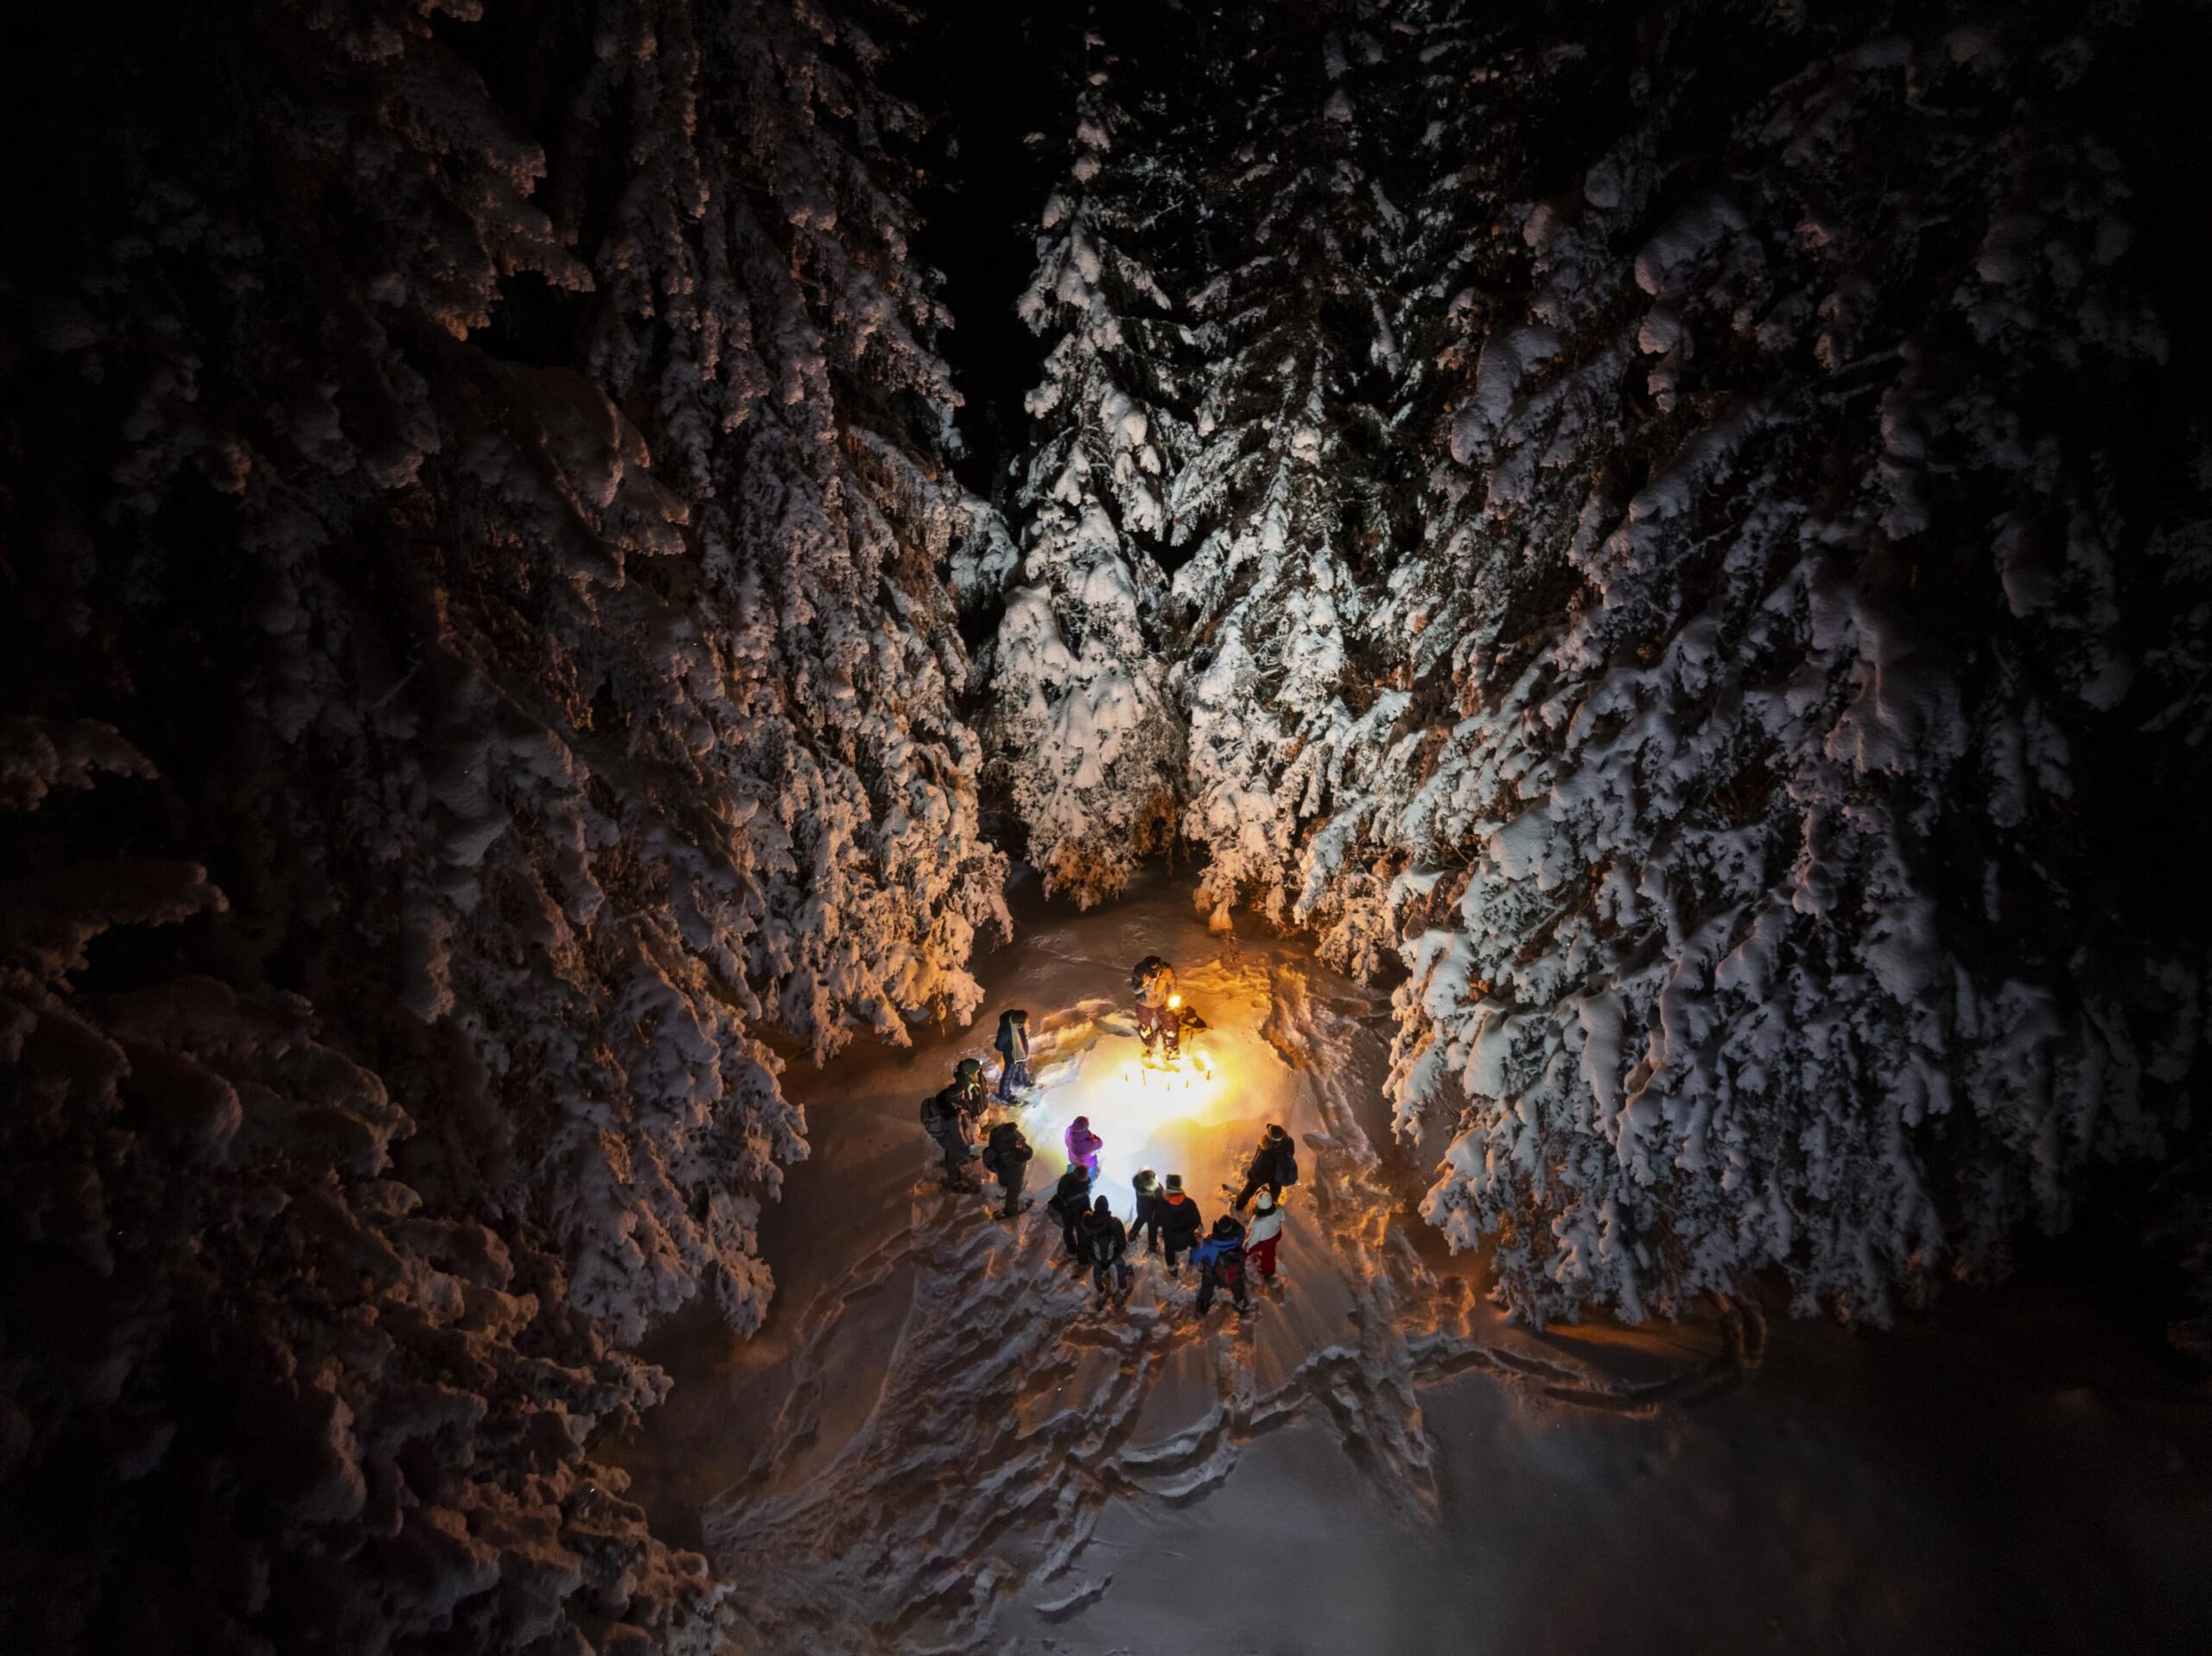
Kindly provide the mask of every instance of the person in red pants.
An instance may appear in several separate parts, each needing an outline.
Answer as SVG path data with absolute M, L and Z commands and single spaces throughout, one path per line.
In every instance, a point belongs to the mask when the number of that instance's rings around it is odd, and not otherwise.
M 1275 1278 L 1277 1246 L 1286 1217 L 1283 1207 L 1272 1193 L 1263 1189 L 1258 1194 L 1254 1214 L 1245 1243 L 1246 1260 L 1261 1282 L 1271 1282 Z

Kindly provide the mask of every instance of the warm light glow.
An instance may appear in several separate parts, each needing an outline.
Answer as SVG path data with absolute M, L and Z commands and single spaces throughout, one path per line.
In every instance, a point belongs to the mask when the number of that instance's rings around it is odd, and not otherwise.
M 1183 1003 L 1181 995 L 1178 993 L 1172 993 L 1168 999 L 1168 1006 L 1170 1009 L 1179 1008 Z
M 1195 1171 L 1190 1150 L 1196 1140 L 1208 1140 L 1240 1112 L 1231 1078 L 1216 1054 L 1196 1050 L 1186 1042 L 1179 1057 L 1172 1059 L 1158 1050 L 1128 1056 L 1104 1046 L 1093 1046 L 1070 1063 L 1052 1064 L 1039 1078 L 1039 1096 L 1022 1112 L 1025 1129 L 1041 1152 L 1046 1145 L 1060 1149 L 1068 1123 L 1084 1114 L 1105 1144 L 1101 1156 L 1103 1187 L 1126 1217 L 1128 1181 L 1140 1166 L 1151 1165 L 1160 1171 Z
M 1133 1086 L 1147 1094 L 1155 1089 L 1166 1095 L 1180 1091 L 1203 1095 L 1211 1091 L 1214 1076 L 1213 1067 L 1203 1053 L 1186 1048 L 1179 1060 L 1146 1052 L 1140 1061 L 1122 1067 L 1122 1078 L 1125 1087 Z

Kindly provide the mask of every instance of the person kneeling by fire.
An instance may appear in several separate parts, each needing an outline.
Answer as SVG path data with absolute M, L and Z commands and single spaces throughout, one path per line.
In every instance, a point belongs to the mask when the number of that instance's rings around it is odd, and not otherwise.
M 1140 961 L 1130 972 L 1130 987 L 1135 1002 L 1137 1032 L 1149 1063 L 1156 1044 L 1166 1063 L 1172 1065 L 1179 1058 L 1183 1031 L 1206 1028 L 1204 1021 L 1183 1004 L 1183 998 L 1177 989 L 1174 968 L 1162 958 L 1153 955 Z

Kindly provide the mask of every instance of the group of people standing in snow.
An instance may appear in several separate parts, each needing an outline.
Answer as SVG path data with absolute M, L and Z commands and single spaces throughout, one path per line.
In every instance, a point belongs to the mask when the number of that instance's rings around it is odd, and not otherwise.
M 1047 1203 L 1047 1212 L 1060 1223 L 1066 1257 L 1091 1275 L 1099 1302 L 1126 1298 L 1132 1286 L 1131 1245 L 1141 1238 L 1148 1254 L 1164 1254 L 1167 1277 L 1179 1279 L 1185 1258 L 1197 1273 L 1197 1312 L 1206 1314 L 1217 1293 L 1226 1294 L 1242 1312 L 1250 1310 L 1249 1278 L 1269 1283 L 1276 1277 L 1276 1251 L 1284 1224 L 1283 1190 L 1298 1178 L 1294 1145 L 1281 1125 L 1269 1124 L 1247 1164 L 1245 1183 L 1230 1206 L 1209 1228 L 1179 1176 L 1141 1169 L 1134 1179 L 1135 1210 L 1128 1221 L 1114 1213 L 1109 1198 L 1096 1192 L 1103 1141 L 1086 1116 L 1077 1116 L 1065 1132 L 1067 1166 Z M 955 1190 L 982 1190 L 967 1167 L 975 1156 L 972 1136 L 988 1103 L 981 1064 L 968 1057 L 957 1065 L 951 1083 L 923 1103 L 923 1126 L 942 1151 L 947 1184 Z M 1034 1150 L 1013 1120 L 992 1126 L 979 1158 L 1001 1190 L 1001 1218 L 1014 1219 L 1031 1204 L 1023 1196 Z M 1015 1088 L 1027 1084 L 1027 1013 L 1017 1010 L 1003 1016 L 995 1044 L 1003 1061 L 997 1095 L 1010 1101 Z M 1249 1225 L 1238 1215 L 1257 1198 Z
M 1065 1133 L 1066 1168 L 1047 1202 L 1047 1212 L 1060 1223 L 1066 1257 L 1091 1275 L 1099 1302 L 1126 1298 L 1132 1286 L 1131 1244 L 1141 1238 L 1148 1254 L 1164 1254 L 1166 1276 L 1179 1280 L 1186 1258 L 1197 1274 L 1196 1311 L 1205 1316 L 1217 1294 L 1225 1294 L 1243 1313 L 1250 1310 L 1250 1278 L 1267 1284 L 1276 1278 L 1276 1252 L 1284 1225 L 1283 1190 L 1299 1178 L 1294 1145 L 1281 1126 L 1269 1123 L 1248 1163 L 1244 1183 L 1226 1212 L 1208 1227 L 1178 1173 L 1161 1178 L 1149 1167 L 1135 1176 L 1135 1213 L 1126 1222 L 1099 1192 L 1101 1139 L 1086 1116 L 1077 1116 Z M 976 1158 L 973 1139 L 989 1103 L 982 1064 L 973 1057 L 959 1060 L 950 1082 L 922 1105 L 922 1124 L 943 1153 L 946 1183 L 954 1190 L 982 1191 L 968 1166 Z M 1182 1006 L 1171 966 L 1149 955 L 1131 974 L 1140 1037 L 1148 1058 L 1157 1045 L 1171 1063 L 1179 1056 L 1180 1034 L 1205 1025 Z M 1023 1195 L 1034 1152 L 1017 1122 L 1007 1119 L 991 1126 L 979 1158 L 983 1170 L 995 1179 L 1003 1196 L 999 1216 L 1012 1221 L 1031 1205 Z M 1016 1008 L 1002 1014 L 993 1044 L 1002 1063 L 995 1094 L 1004 1103 L 1031 1084 L 1028 1012 Z M 1249 1224 L 1240 1216 L 1257 1199 Z
M 1147 1251 L 1163 1253 L 1167 1276 L 1180 1278 L 1182 1261 L 1186 1256 L 1197 1277 L 1196 1313 L 1205 1316 L 1217 1292 L 1225 1292 L 1241 1312 L 1250 1310 L 1249 1280 L 1270 1283 L 1276 1278 L 1275 1252 L 1285 1219 L 1280 1186 L 1262 1188 L 1250 1224 L 1239 1218 L 1241 1201 L 1207 1228 L 1194 1200 L 1184 1190 L 1179 1175 L 1169 1175 L 1163 1184 L 1149 1169 L 1141 1171 L 1135 1181 L 1138 1231 L 1147 1238 Z M 1270 1134 L 1281 1134 L 1281 1128 L 1270 1126 Z
M 921 1124 L 942 1152 L 946 1183 L 952 1189 L 981 1191 L 967 1164 L 975 1158 L 974 1137 L 988 1102 L 981 1063 L 971 1057 L 959 1060 L 950 1084 L 923 1101 Z M 1021 1209 L 1021 1190 L 1032 1152 L 1014 1122 L 1001 1122 L 992 1129 L 981 1158 L 984 1168 L 998 1179 L 1006 1194 L 1003 1216 L 1013 1217 Z M 994 1044 L 1003 1059 L 996 1094 L 1001 1102 L 1011 1102 L 1017 1088 L 1028 1086 L 1028 1013 L 1018 1008 L 1002 1015 Z
M 1109 1291 L 1125 1297 L 1131 1286 L 1129 1247 L 1141 1237 L 1149 1254 L 1163 1254 L 1167 1277 L 1179 1279 L 1186 1257 L 1197 1275 L 1196 1311 L 1206 1315 L 1217 1292 L 1226 1293 L 1241 1312 L 1250 1310 L 1249 1281 L 1272 1282 L 1277 1275 L 1276 1252 L 1284 1225 L 1283 1190 L 1298 1177 L 1294 1146 L 1283 1127 L 1270 1123 L 1248 1164 L 1246 1185 L 1209 1228 L 1179 1173 L 1160 1177 L 1148 1167 L 1135 1176 L 1135 1215 L 1128 1224 L 1114 1214 L 1106 1196 L 1092 1196 L 1100 1142 L 1085 1117 L 1078 1117 L 1068 1128 L 1068 1164 L 1049 1207 L 1063 1225 L 1063 1240 L 1070 1258 L 1090 1271 L 1102 1304 Z M 1249 1225 L 1238 1216 L 1255 1196 L 1258 1201 Z

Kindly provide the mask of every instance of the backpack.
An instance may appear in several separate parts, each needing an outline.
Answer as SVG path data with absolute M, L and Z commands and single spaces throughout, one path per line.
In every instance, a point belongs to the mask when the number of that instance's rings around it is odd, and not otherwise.
M 995 1175 L 1007 1171 L 1010 1163 L 1020 1158 L 1014 1152 L 1023 1145 L 1016 1123 L 1001 1122 L 993 1127 L 982 1158 L 984 1168 Z
M 1280 1183 L 1286 1187 L 1296 1184 L 1300 1177 L 1293 1143 L 1287 1139 L 1278 1147 L 1277 1174 Z
M 952 1114 L 946 1107 L 942 1093 L 926 1094 L 920 1107 L 920 1121 L 925 1131 L 932 1137 L 940 1137 L 951 1129 L 953 1125 Z
M 1211 1264 L 1216 1280 L 1224 1287 L 1235 1291 L 1241 1282 L 1243 1272 L 1243 1253 L 1242 1247 L 1229 1247 L 1217 1254 Z
M 1086 1179 L 1077 1187 L 1065 1173 L 1046 1205 L 1046 1211 L 1064 1222 L 1072 1218 L 1078 1218 L 1092 1210 L 1090 1183 Z

